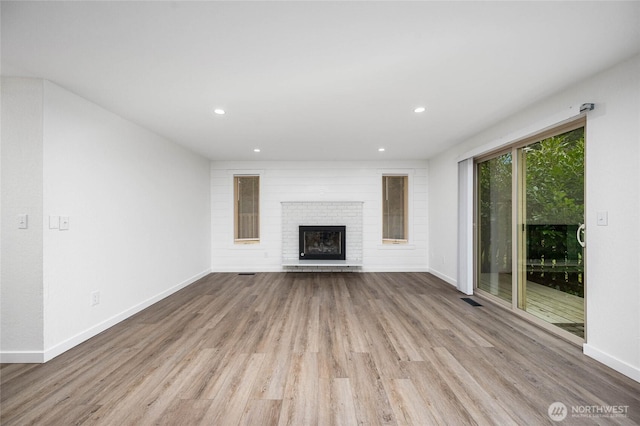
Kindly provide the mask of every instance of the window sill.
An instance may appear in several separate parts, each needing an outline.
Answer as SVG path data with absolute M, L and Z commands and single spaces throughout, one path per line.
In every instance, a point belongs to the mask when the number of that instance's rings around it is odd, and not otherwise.
M 234 245 L 242 246 L 245 245 L 255 245 L 260 244 L 260 240 L 255 240 L 251 239 L 253 240 L 234 240 Z
M 377 248 L 380 250 L 415 250 L 416 248 L 414 244 L 404 243 L 385 243 L 387 242 L 379 244 Z
M 382 244 L 389 245 L 404 245 L 408 244 L 408 240 L 404 239 L 383 239 L 382 242 Z

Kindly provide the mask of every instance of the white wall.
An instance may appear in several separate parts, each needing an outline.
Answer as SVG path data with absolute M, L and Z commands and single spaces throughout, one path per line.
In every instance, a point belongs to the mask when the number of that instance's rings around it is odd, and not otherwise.
M 292 201 L 363 201 L 363 271 L 426 271 L 428 254 L 427 201 L 427 170 L 425 161 L 370 162 L 212 162 L 212 270 L 217 271 L 282 271 L 282 235 L 281 202 Z M 381 204 L 381 177 L 383 173 L 409 173 L 409 243 L 405 245 L 382 245 Z M 237 174 L 255 173 L 261 175 L 261 242 L 255 245 L 234 245 L 233 240 L 233 175 Z
M 431 184 L 429 188 L 429 237 L 429 272 L 454 285 L 456 284 L 457 253 L 457 213 L 458 191 L 457 185 L 458 173 L 457 158 L 458 154 L 456 148 L 442 154 L 429 162 L 429 169 L 428 178 L 430 182 L 438 182 L 438 184 Z M 439 243 L 433 242 L 435 237 Z
M 587 315 L 587 331 L 585 353 L 640 381 L 640 231 L 638 226 L 640 219 L 640 56 L 631 59 L 536 104 L 512 117 L 441 154 L 429 161 L 429 181 L 440 183 L 430 186 L 429 201 L 430 268 L 439 275 L 454 278 L 456 273 L 457 161 L 463 153 L 531 127 L 533 123 L 541 123 L 567 108 L 586 102 L 596 103 L 596 109 L 588 114 L 586 133 L 586 203 L 587 246 L 586 257 Z M 596 212 L 607 211 L 609 216 L 609 226 L 596 226 Z
M 39 171 L 43 183 L 40 198 L 42 214 L 31 223 L 41 234 L 42 264 L 41 296 L 31 295 L 27 303 L 42 305 L 44 319 L 41 328 L 40 356 L 46 361 L 210 272 L 210 176 L 209 161 L 45 80 L 43 85 L 41 150 L 39 154 L 43 161 Z M 28 343 L 19 339 L 11 347 L 2 346 L 3 360 L 14 360 L 25 355 Z M 49 216 L 70 216 L 70 230 L 49 229 Z M 12 313 L 2 311 L 2 322 L 12 324 L 8 333 L 22 335 L 22 326 L 11 317 Z M 3 288 L 16 293 L 23 283 L 3 281 Z M 91 306 L 91 294 L 100 291 L 100 305 Z M 22 301 L 12 297 L 6 300 L 2 303 L 21 306 Z M 25 187 L 19 191 L 31 191 Z
M 27 359 L 38 359 L 43 349 L 43 280 L 42 251 L 43 231 L 41 226 L 43 209 L 42 197 L 43 97 L 43 80 L 17 79 L 2 79 L 2 117 L 1 157 L 2 163 L 1 196 L 1 228 L 0 327 L 0 348 L 4 351 L 22 351 Z M 17 214 L 28 214 L 28 229 L 17 229 Z

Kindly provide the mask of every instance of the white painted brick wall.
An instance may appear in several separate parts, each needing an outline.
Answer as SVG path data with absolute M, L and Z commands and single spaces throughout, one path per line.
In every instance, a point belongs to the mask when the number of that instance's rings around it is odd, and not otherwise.
M 363 226 L 363 202 L 356 201 L 314 202 L 291 202 L 283 201 L 282 206 L 282 253 L 283 259 L 298 259 L 299 241 L 299 226 L 346 226 L 346 260 L 362 262 Z
M 292 237 L 285 238 L 283 227 L 283 203 L 292 202 L 291 209 L 300 212 L 318 203 L 325 203 L 322 225 L 344 224 L 356 232 L 357 226 L 345 221 L 355 217 L 360 218 L 360 244 L 351 237 L 351 243 L 359 244 L 360 254 L 355 255 L 357 248 L 347 247 L 347 257 L 352 261 L 354 255 L 362 259 L 361 270 L 366 272 L 385 271 L 426 271 L 428 267 L 427 162 L 417 161 L 386 161 L 368 162 L 354 161 L 332 162 L 245 161 L 213 162 L 211 169 L 211 263 L 213 272 L 233 272 L 282 271 L 284 256 L 297 259 L 297 226 Z M 260 244 L 237 245 L 233 241 L 233 174 L 260 174 L 261 189 L 260 196 Z M 407 174 L 409 178 L 409 244 L 397 245 L 382 244 L 382 175 L 391 173 Z M 327 207 L 337 202 L 341 203 L 340 209 Z

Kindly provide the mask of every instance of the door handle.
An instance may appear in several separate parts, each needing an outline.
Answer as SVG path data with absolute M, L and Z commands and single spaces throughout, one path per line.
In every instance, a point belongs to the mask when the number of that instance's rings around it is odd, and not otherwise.
M 584 239 L 581 239 L 581 233 L 584 237 L 585 228 L 585 224 L 583 222 L 578 228 L 576 234 L 576 238 L 579 244 L 584 248 L 586 245 Z

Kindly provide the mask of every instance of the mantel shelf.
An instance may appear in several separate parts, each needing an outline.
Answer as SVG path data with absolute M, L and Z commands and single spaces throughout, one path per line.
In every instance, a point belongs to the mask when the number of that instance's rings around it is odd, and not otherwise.
M 282 266 L 315 266 L 338 267 L 355 267 L 362 266 L 362 260 L 312 260 L 290 259 L 283 259 Z

